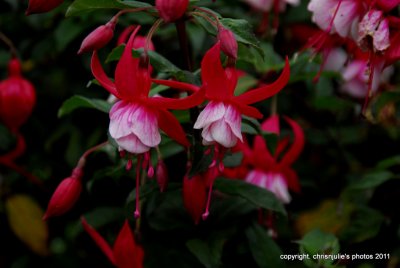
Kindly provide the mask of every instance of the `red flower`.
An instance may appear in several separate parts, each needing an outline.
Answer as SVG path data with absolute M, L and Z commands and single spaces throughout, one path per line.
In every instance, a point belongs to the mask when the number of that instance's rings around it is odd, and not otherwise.
M 90 226 L 82 216 L 81 221 L 84 229 L 91 237 L 113 265 L 119 268 L 139 268 L 143 267 L 144 252 L 142 248 L 136 244 L 132 231 L 127 220 L 125 220 L 124 224 L 119 234 L 114 243 L 113 250 L 101 235 L 91 226 Z
M 262 118 L 263 115 L 255 108 L 248 105 L 250 104 L 264 100 L 276 94 L 288 83 L 290 76 L 290 67 L 287 57 L 285 61 L 285 66 L 281 75 L 274 83 L 251 90 L 239 96 L 235 96 L 234 93 L 238 79 L 238 75 L 235 67 L 228 67 L 224 69 L 221 63 L 220 56 L 221 45 L 219 40 L 206 54 L 203 59 L 201 65 L 202 86 L 205 90 L 206 97 L 210 102 L 200 115 L 195 124 L 194 128 L 202 128 L 203 144 L 208 145 L 216 143 L 228 148 L 234 146 L 238 140 L 243 139 L 240 132 L 241 126 L 240 114 L 256 118 Z M 158 80 L 154 80 L 154 82 L 168 86 L 174 87 L 173 81 Z M 200 90 L 198 87 L 192 86 L 194 91 Z
M 167 109 L 179 109 L 184 110 L 200 104 L 204 98 L 204 94 L 203 90 L 197 90 L 197 87 L 179 82 L 169 81 L 171 87 L 184 89 L 188 91 L 198 91 L 188 97 L 183 99 L 175 99 L 159 97 L 148 97 L 152 81 L 150 75 L 148 60 L 147 56 L 139 58 L 132 58 L 132 50 L 134 43 L 135 36 L 140 27 L 137 27 L 131 35 L 120 60 L 117 65 L 115 73 L 115 82 L 113 82 L 107 77 L 102 68 L 96 51 L 93 52 L 91 66 L 92 72 L 95 77 L 103 87 L 120 100 L 115 104 L 110 112 L 110 131 L 111 135 L 122 149 L 132 153 L 143 153 L 147 151 L 152 147 L 157 146 L 160 141 L 159 127 L 168 135 L 184 146 L 189 146 L 189 142 L 186 138 L 185 133 L 179 123 Z
M 14 58 L 10 60 L 8 67 L 9 73 L 8 78 L 0 82 L 0 120 L 13 131 L 17 131 L 20 127 L 30 116 L 36 101 L 36 94 L 33 85 L 27 80 L 22 77 L 20 62 Z
M 64 0 L 29 0 L 28 8 L 26 11 L 26 15 L 29 15 L 39 13 L 44 13 L 50 11 L 54 9 L 63 3 Z
M 158 11 L 161 18 L 166 22 L 173 22 L 181 18 L 186 11 L 187 8 L 189 4 L 189 0 L 156 0 L 156 8 Z
M 232 31 L 221 26 L 219 26 L 218 29 L 218 39 L 221 43 L 221 49 L 227 56 L 232 58 L 235 59 L 237 58 L 238 49 L 238 45 L 235 37 Z

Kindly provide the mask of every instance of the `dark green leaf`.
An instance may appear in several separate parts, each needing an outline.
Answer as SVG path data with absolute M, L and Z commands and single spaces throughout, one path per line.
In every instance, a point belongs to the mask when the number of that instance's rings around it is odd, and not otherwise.
M 248 240 L 250 249 L 253 257 L 260 268 L 279 267 L 283 267 L 284 265 L 283 260 L 279 257 L 283 254 L 280 248 L 268 234 L 267 231 L 257 224 L 254 224 L 247 229 L 246 230 L 246 236 Z
M 185 244 L 188 248 L 206 268 L 215 268 L 219 267 L 221 255 L 222 253 L 223 244 L 223 240 L 216 241 L 220 243 L 212 243 L 215 245 L 210 245 L 210 243 L 208 243 L 202 240 L 198 239 L 192 239 L 194 240 L 190 240 Z
M 72 112 L 73 111 L 79 108 L 90 108 L 99 110 L 103 112 L 108 113 L 111 108 L 112 104 L 111 104 L 106 101 L 99 99 L 92 99 L 77 95 L 70 98 L 63 103 L 58 112 L 58 117 L 61 117 Z
M 244 181 L 220 178 L 214 182 L 215 189 L 227 194 L 239 196 L 258 206 L 259 207 L 271 210 L 286 215 L 286 212 L 281 202 L 276 198 L 274 194 L 267 190 L 251 184 Z
M 107 0 L 75 0 L 69 7 L 66 13 L 66 17 L 80 15 L 87 12 L 103 9 L 125 9 L 134 8 L 151 7 L 151 5 L 146 3 L 135 1 L 127 1 Z
M 378 171 L 371 173 L 367 174 L 362 178 L 358 181 L 349 185 L 349 189 L 354 190 L 365 190 L 373 188 L 375 188 L 380 185 L 392 178 L 394 177 L 392 173 L 388 171 Z

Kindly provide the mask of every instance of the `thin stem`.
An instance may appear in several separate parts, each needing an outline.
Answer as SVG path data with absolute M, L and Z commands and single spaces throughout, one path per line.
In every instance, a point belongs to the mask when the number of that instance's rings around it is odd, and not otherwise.
M 142 7 L 144 8 L 129 9 L 125 9 L 118 12 L 114 17 L 117 18 L 122 15 L 126 13 L 132 13 L 137 12 L 144 11 L 154 8 L 152 7 Z
M 12 57 L 17 57 L 17 51 L 13 43 L 5 34 L 0 31 L 0 40 L 2 40 L 9 48 L 12 55 Z
M 200 12 L 192 12 L 189 14 L 201 16 L 202 17 L 206 20 L 211 24 L 217 28 L 218 28 L 218 26 L 219 24 L 214 21 L 204 14 Z
M 153 25 L 149 31 L 146 38 L 145 46 L 144 51 L 146 55 L 147 55 L 149 48 L 150 43 L 155 32 L 160 26 L 162 23 L 163 22 L 162 19 L 158 19 Z
M 85 164 L 86 160 L 86 159 L 90 154 L 99 149 L 102 147 L 103 147 L 109 143 L 110 142 L 106 141 L 104 142 L 99 144 L 87 150 L 81 157 L 78 162 L 77 168 L 83 168 Z
M 272 97 L 271 106 L 271 116 L 276 115 L 277 113 L 277 105 L 278 95 L 276 94 Z
M 221 25 L 220 24 L 220 22 L 218 16 L 212 12 L 206 9 L 204 9 L 200 7 L 194 7 L 194 9 L 196 9 L 210 15 L 211 16 L 215 19 L 217 26 Z
M 0 159 L 0 164 L 13 170 L 21 175 L 25 177 L 31 182 L 41 187 L 43 187 L 43 184 L 41 180 L 21 167 L 11 161 L 3 160 L 5 159 Z
M 180 45 L 180 47 L 186 60 L 187 68 L 191 73 L 193 69 L 193 68 L 189 51 L 188 39 L 186 29 L 186 24 L 184 20 L 179 20 L 175 23 L 177 31 Z
M 140 192 L 139 193 L 140 181 L 140 173 L 141 165 L 142 155 L 138 155 L 137 159 L 136 174 L 136 208 L 134 214 L 135 219 L 141 218 L 140 217 L 140 200 L 139 196 Z

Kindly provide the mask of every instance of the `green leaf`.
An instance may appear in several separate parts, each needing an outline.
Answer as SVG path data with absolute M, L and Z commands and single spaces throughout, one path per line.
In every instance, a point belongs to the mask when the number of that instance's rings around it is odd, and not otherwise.
M 399 166 L 400 164 L 400 155 L 395 155 L 397 156 L 393 156 L 380 161 L 377 165 L 376 168 L 382 170 L 384 170 L 390 168 L 394 166 Z
M 135 1 L 127 1 L 107 0 L 75 0 L 69 7 L 66 13 L 67 17 L 80 15 L 84 13 L 101 9 L 125 9 L 134 8 L 151 7 L 151 5 L 146 3 Z
M 365 190 L 369 189 L 374 188 L 393 178 L 394 177 L 393 173 L 392 173 L 388 171 L 379 171 L 371 173 L 370 173 L 364 176 L 363 178 L 356 182 L 349 185 L 349 189 L 352 190 Z
M 222 192 L 230 195 L 239 196 L 258 206 L 259 207 L 271 210 L 277 212 L 286 216 L 286 212 L 281 202 L 277 199 L 273 193 L 265 189 L 246 182 L 245 181 L 219 178 L 214 183 L 215 188 Z
M 268 234 L 267 231 L 257 224 L 254 224 L 245 231 L 249 244 L 250 249 L 254 259 L 260 268 L 279 267 L 283 267 L 285 262 L 279 257 L 283 254 L 280 248 Z
M 300 244 L 300 254 L 309 254 L 309 256 L 318 254 L 322 254 L 331 255 L 338 254 L 340 249 L 339 240 L 332 234 L 324 232 L 318 229 L 315 229 L 304 236 L 302 240 L 296 242 Z M 314 265 L 316 264 L 311 258 L 304 260 L 305 264 L 310 267 L 330 267 L 335 260 L 329 259 L 322 259 L 318 260 L 318 266 Z
M 103 112 L 108 113 L 111 108 L 112 104 L 111 104 L 106 101 L 99 99 L 92 99 L 77 95 L 70 98 L 63 103 L 58 112 L 58 117 L 61 117 L 72 112 L 73 111 L 79 108 L 90 108 L 99 110 Z
M 216 268 L 220 266 L 220 262 L 224 241 L 220 239 L 215 241 L 210 241 L 214 243 L 208 243 L 202 240 L 198 239 L 189 240 L 186 244 L 187 248 L 191 251 L 204 266 L 208 268 Z
M 235 167 L 239 166 L 242 161 L 243 157 L 243 153 L 239 152 L 240 153 L 228 154 L 226 155 L 223 161 L 225 167 Z

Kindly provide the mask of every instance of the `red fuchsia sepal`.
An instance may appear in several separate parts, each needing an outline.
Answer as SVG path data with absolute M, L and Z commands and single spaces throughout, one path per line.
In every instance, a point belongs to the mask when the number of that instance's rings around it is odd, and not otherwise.
M 152 81 L 150 75 L 149 65 L 146 62 L 146 58 L 133 58 L 131 52 L 134 45 L 135 36 L 140 27 L 137 27 L 131 35 L 120 60 L 117 65 L 115 73 L 115 82 L 111 81 L 104 72 L 97 55 L 96 51 L 93 53 L 91 66 L 93 74 L 103 87 L 120 100 L 112 108 L 110 112 L 110 134 L 117 142 L 121 150 L 125 150 L 131 153 L 138 154 L 146 152 L 151 148 L 157 146 L 161 139 L 158 128 L 160 128 L 167 134 L 184 146 L 189 146 L 185 133 L 176 118 L 167 110 L 172 109 L 186 110 L 199 104 L 204 100 L 204 91 L 196 88 L 196 92 L 188 97 L 181 99 L 176 99 L 160 97 L 148 97 Z M 180 88 L 180 83 L 170 81 L 171 86 Z
M 52 196 L 49 202 L 48 207 L 44 216 L 42 220 L 46 220 L 51 217 L 63 215 L 64 214 L 71 209 L 79 198 L 82 189 L 82 185 L 81 181 L 83 173 L 81 168 L 75 168 L 72 173 L 70 177 L 64 179 L 58 186 Z
M 8 67 L 9 77 L 0 82 L 0 119 L 12 132 L 17 132 L 21 125 L 25 123 L 31 114 L 36 101 L 36 93 L 33 85 L 21 75 L 21 65 L 18 59 L 12 58 L 9 62 Z
M 207 189 L 205 178 L 199 174 L 190 178 L 187 174 L 183 180 L 183 198 L 184 206 L 189 213 L 192 217 L 195 223 L 195 224 L 199 224 L 201 218 L 203 214 L 204 210 L 206 206 L 207 197 L 207 193 L 206 189 Z
M 155 5 L 160 17 L 166 22 L 173 22 L 179 19 L 183 16 L 186 11 L 189 4 L 189 0 L 156 0 L 156 1 Z
M 113 17 L 109 22 L 104 25 L 102 25 L 98 27 L 94 30 L 84 39 L 78 52 L 78 54 L 81 54 L 86 52 L 90 52 L 101 49 L 109 43 L 113 37 L 114 33 L 114 31 L 117 21 L 117 17 Z
M 235 37 L 232 31 L 223 27 L 224 26 L 219 25 L 218 29 L 218 33 L 217 37 L 218 39 L 221 43 L 221 50 L 229 57 L 235 59 L 237 59 L 238 47 L 238 45 Z
M 114 266 L 120 268 L 139 268 L 143 267 L 144 252 L 142 248 L 138 245 L 137 245 L 130 227 L 129 222 L 125 220 L 124 224 L 117 237 L 112 248 L 110 246 L 107 242 L 93 227 L 88 224 L 86 220 L 82 216 L 81 222 L 84 229 L 89 235 L 105 255 Z
M 60 5 L 65 1 L 63 0 L 29 0 L 28 8 L 27 9 L 25 14 L 28 15 L 40 13 L 44 13 L 50 11 L 54 9 Z

